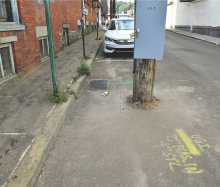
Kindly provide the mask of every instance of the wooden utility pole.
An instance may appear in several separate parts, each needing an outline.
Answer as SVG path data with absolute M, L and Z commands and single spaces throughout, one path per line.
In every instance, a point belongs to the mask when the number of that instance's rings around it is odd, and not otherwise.
M 115 17 L 116 9 L 116 4 L 115 0 L 113 0 L 113 14 Z
M 153 100 L 153 92 L 154 88 L 155 72 L 156 60 L 154 59 L 134 59 L 134 66 L 133 85 L 133 101 L 136 102 L 146 103 L 154 101 Z
M 110 0 L 110 17 L 111 19 L 114 18 L 116 11 L 116 4 L 115 0 Z
M 133 101 L 136 102 L 140 102 L 141 104 L 146 103 L 152 102 L 154 98 L 153 97 L 154 87 L 155 73 L 156 59 L 162 59 L 163 57 L 164 42 L 165 34 L 165 28 L 167 8 L 167 0 L 154 1 L 152 0 L 135 0 L 135 14 L 134 33 L 131 33 L 130 36 L 132 39 L 134 36 L 134 62 Z

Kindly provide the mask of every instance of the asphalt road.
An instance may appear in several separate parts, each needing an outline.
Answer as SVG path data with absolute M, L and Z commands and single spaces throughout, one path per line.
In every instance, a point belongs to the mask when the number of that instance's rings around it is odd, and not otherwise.
M 166 31 L 164 59 L 157 62 L 156 70 L 155 93 L 160 99 L 159 105 L 152 110 L 140 110 L 129 107 L 126 102 L 127 97 L 132 94 L 133 66 L 132 55 L 124 54 L 110 56 L 105 58 L 101 48 L 92 67 L 92 75 L 88 77 L 87 83 L 69 112 L 62 129 L 37 181 L 34 187 L 60 187 L 85 186 L 94 187 L 101 186 L 158 187 L 162 186 L 173 187 L 215 187 L 220 186 L 220 119 L 220 48 L 212 44 L 190 38 Z M 91 80 L 109 80 L 109 95 L 104 98 L 102 90 L 94 91 L 88 89 Z

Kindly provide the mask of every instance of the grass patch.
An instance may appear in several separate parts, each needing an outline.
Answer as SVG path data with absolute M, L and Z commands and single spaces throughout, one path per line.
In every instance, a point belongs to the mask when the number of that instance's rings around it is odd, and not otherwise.
M 78 67 L 77 72 L 78 70 L 78 75 L 81 75 L 79 76 L 84 75 L 86 75 L 84 74 L 89 75 L 91 74 L 91 72 L 90 68 L 87 64 L 83 63 L 82 63 L 80 67 Z
M 51 101 L 59 103 L 66 102 L 68 100 L 67 96 L 68 94 L 64 91 L 64 87 L 60 85 L 62 84 L 59 82 L 56 87 L 55 90 L 56 88 L 56 94 L 54 94 L 53 90 L 54 89 L 49 87 L 43 86 L 43 90 L 42 92 L 46 91 L 44 92 L 46 92 L 48 96 Z
M 77 68 L 78 75 L 74 77 L 73 78 L 73 85 L 76 81 L 77 83 L 77 81 L 81 76 L 86 74 L 87 75 L 91 74 L 91 72 L 90 67 L 86 64 L 81 62 L 81 66 Z
M 58 58 L 60 56 L 56 55 L 55 54 L 55 58 Z
M 73 83 L 77 82 L 77 80 L 81 77 L 78 75 L 74 77 L 73 78 Z
M 85 35 L 90 35 L 88 34 L 92 33 L 92 23 L 90 21 L 89 25 L 85 30 Z
M 89 54 L 84 56 L 86 57 L 85 58 L 86 60 L 91 58 Z
M 95 40 L 102 40 L 102 36 L 98 37 L 100 38 L 95 38 Z
M 74 95 L 76 99 L 78 98 L 75 92 L 68 86 L 67 85 L 66 90 L 64 86 L 62 86 L 60 82 L 59 82 L 56 87 L 56 91 L 57 90 L 55 94 L 54 95 L 53 88 L 48 87 L 43 85 L 42 92 L 46 92 L 47 96 L 48 96 L 49 100 L 55 102 L 60 103 L 68 101 L 68 95 L 73 94 L 74 94 Z
M 75 97 L 75 99 L 78 99 L 78 97 L 75 92 L 76 91 L 70 90 L 72 89 L 68 86 L 67 85 L 66 92 L 67 94 L 71 94 L 72 96 L 72 93 Z
M 44 84 L 42 87 L 42 92 L 46 92 L 46 93 L 51 101 L 59 103 L 66 102 L 68 99 L 68 95 L 73 94 L 77 100 L 78 97 L 75 92 L 76 91 L 71 90 L 71 87 L 69 86 L 68 85 L 65 89 L 64 85 L 63 87 L 59 81 L 58 83 L 55 89 L 56 89 L 56 93 L 54 95 L 53 88 L 45 86 Z M 73 78 L 73 83 L 74 83 L 83 75 L 90 75 L 91 73 L 90 67 L 86 64 L 85 63 L 81 63 L 81 66 L 77 68 L 78 75 L 74 77 Z
M 92 28 L 87 28 L 85 31 L 85 35 L 90 35 L 88 34 L 92 33 Z

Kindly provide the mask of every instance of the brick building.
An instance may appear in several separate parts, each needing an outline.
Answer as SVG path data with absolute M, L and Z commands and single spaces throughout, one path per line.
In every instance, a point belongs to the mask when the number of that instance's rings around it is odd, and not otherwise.
M 48 59 L 49 55 L 47 35 L 47 31 L 44 5 L 38 3 L 38 0 L 0 0 L 0 87 L 6 81 L 15 77 L 20 73 L 39 63 Z M 55 54 L 61 50 L 67 45 L 69 45 L 80 37 L 80 20 L 82 16 L 82 0 L 55 0 L 55 3 L 50 5 L 53 36 Z M 86 26 L 90 23 L 95 27 L 95 19 L 97 15 L 97 6 L 98 2 L 92 2 L 92 0 L 85 0 L 85 8 L 88 8 L 88 16 L 86 16 Z
M 106 16 L 108 13 L 108 0 L 102 0 L 101 14 L 102 17 L 105 18 L 106 18 Z

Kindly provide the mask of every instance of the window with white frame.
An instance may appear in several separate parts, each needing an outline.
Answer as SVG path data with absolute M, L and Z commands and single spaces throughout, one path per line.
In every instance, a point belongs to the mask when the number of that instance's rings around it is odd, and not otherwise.
M 49 52 L 48 41 L 47 37 L 42 37 L 44 38 L 39 38 L 40 51 L 41 59 L 43 60 L 49 57 Z
M 12 52 L 11 44 L 4 44 L 0 45 L 0 79 L 9 77 L 10 76 L 14 74 L 15 74 L 14 63 Z
M 9 0 L 0 0 L 0 21 L 5 22 L 13 22 L 13 18 L 12 11 L 11 1 Z
M 25 25 L 20 24 L 19 19 L 17 3 L 17 0 L 0 0 L 0 31 L 20 30 L 25 30 Z

